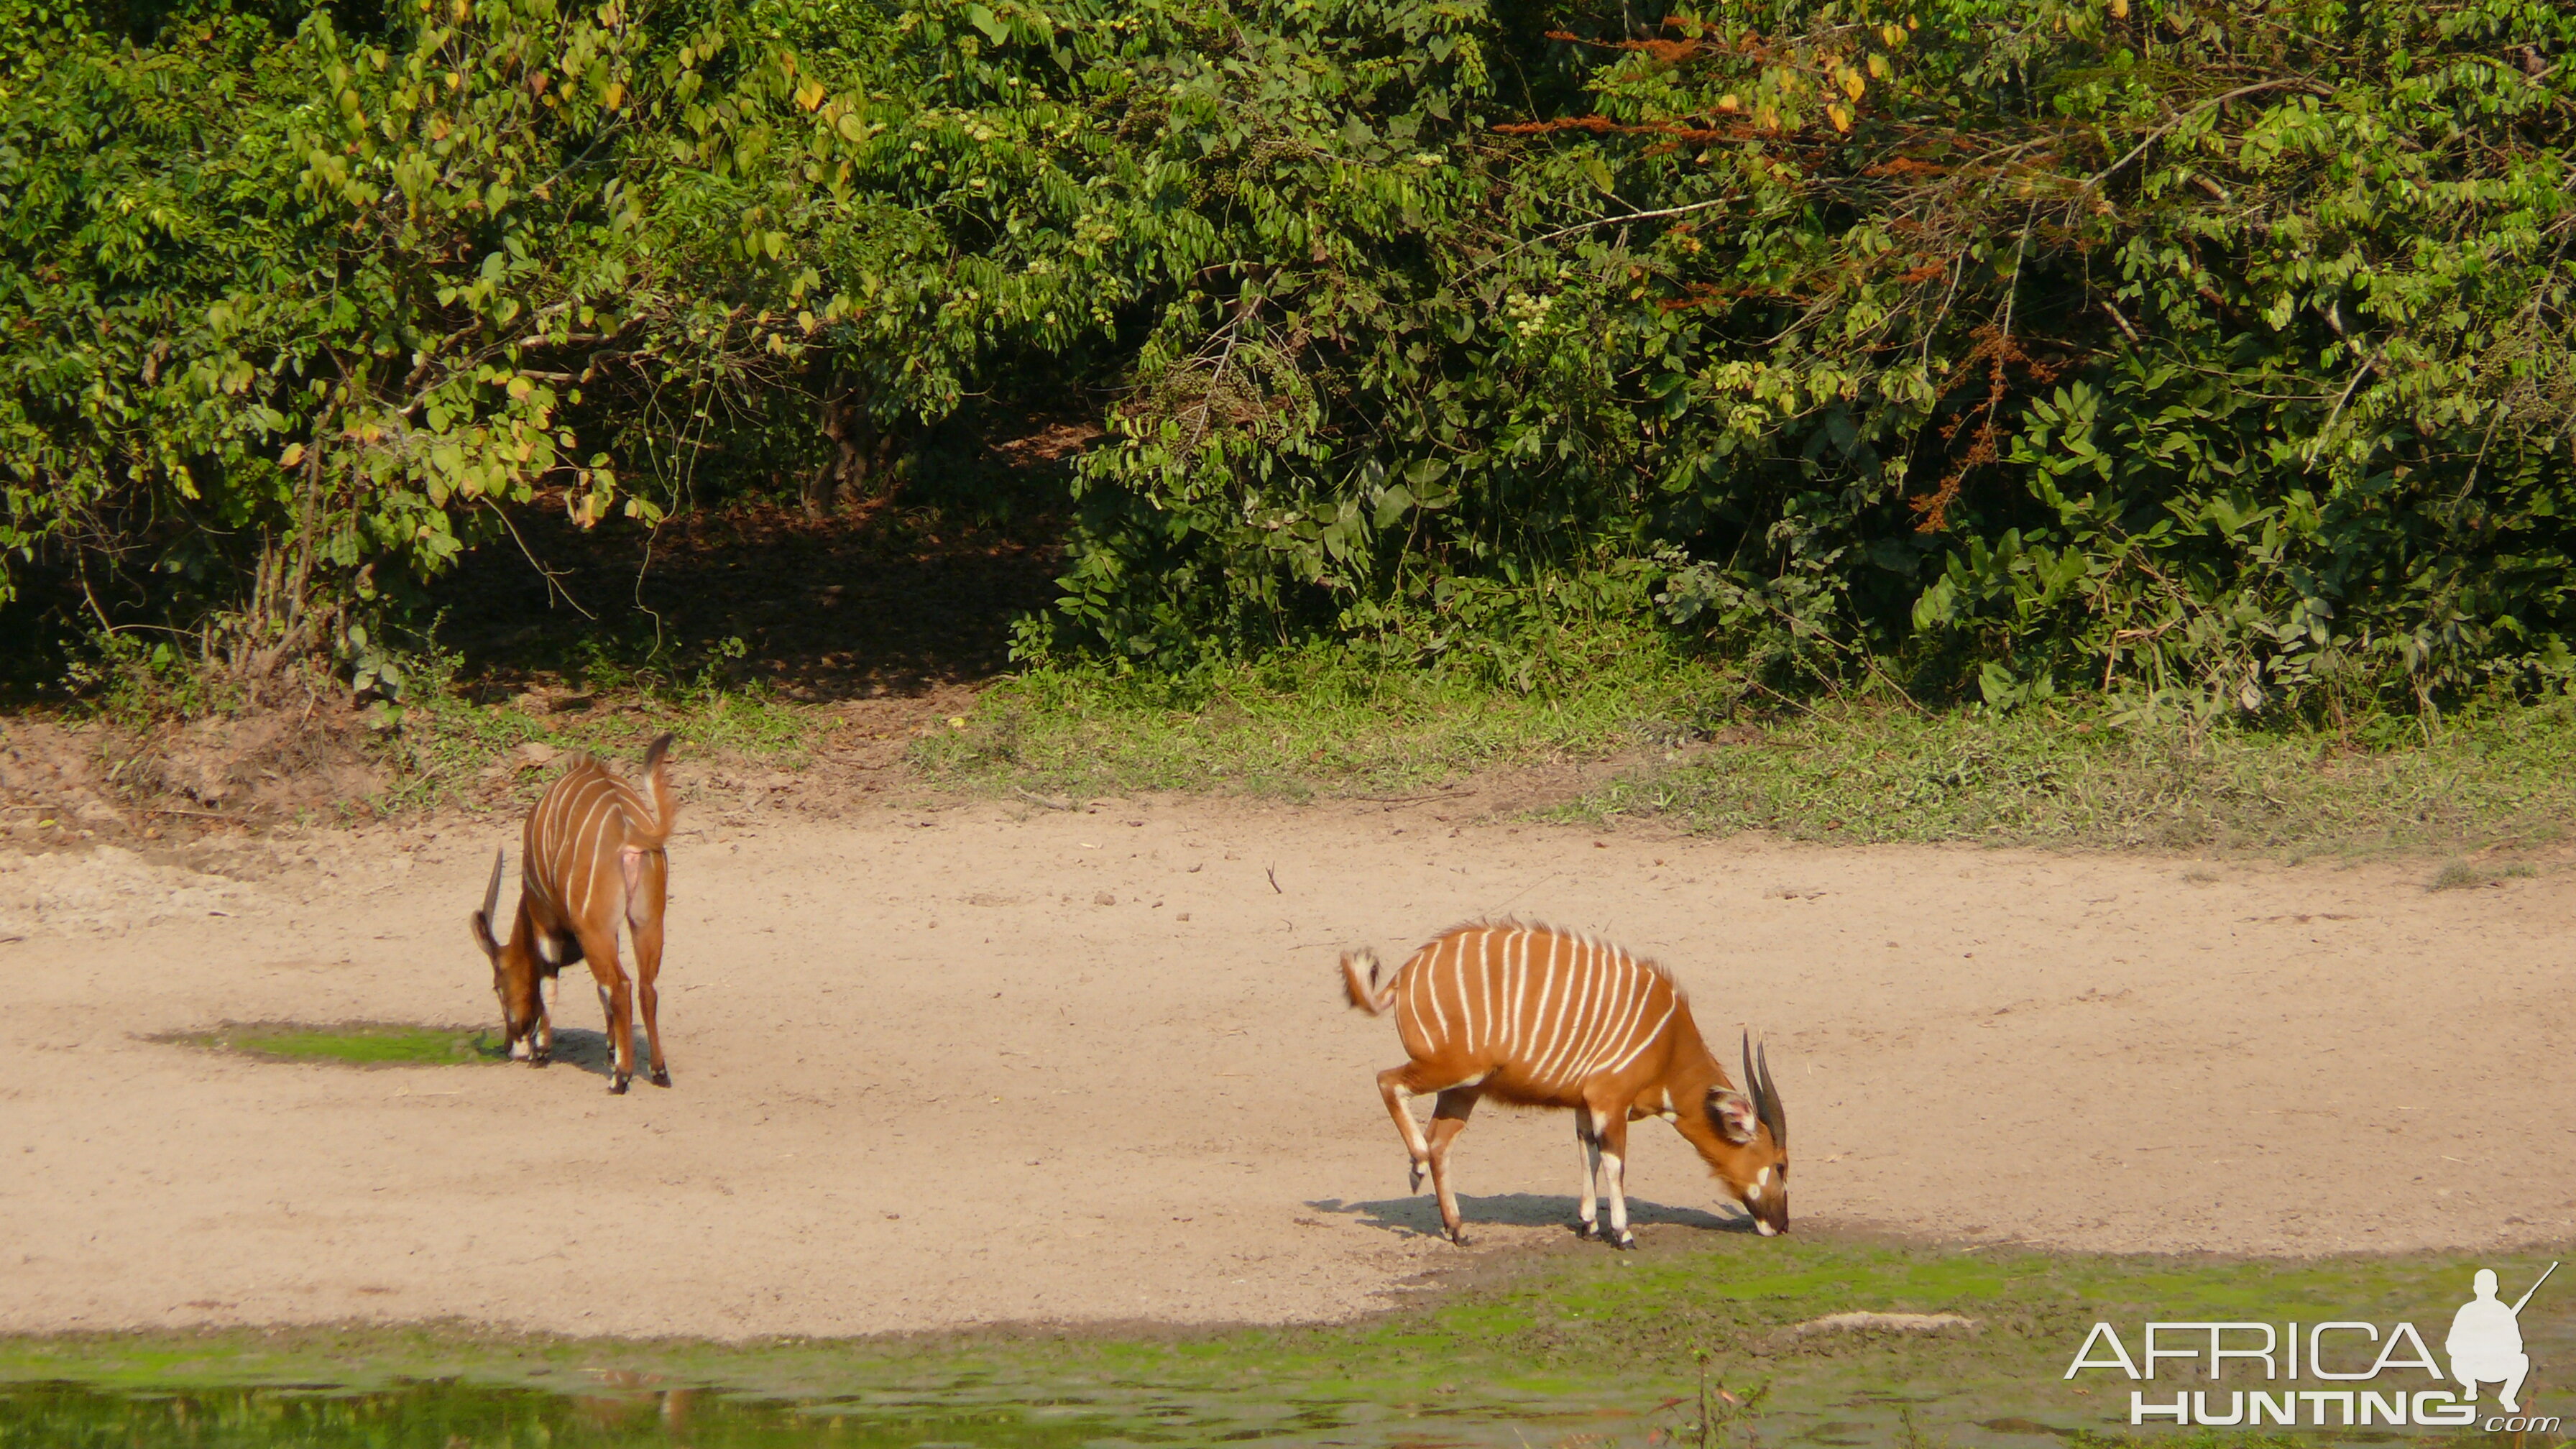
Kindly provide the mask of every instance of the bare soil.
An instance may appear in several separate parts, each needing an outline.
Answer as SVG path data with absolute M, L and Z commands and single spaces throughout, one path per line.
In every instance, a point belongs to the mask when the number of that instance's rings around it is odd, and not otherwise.
M 463 922 L 510 821 L 498 816 L 204 842 L 156 857 L 117 847 L 0 857 L 0 1331 L 435 1318 L 593 1335 L 842 1335 L 1007 1323 L 1284 1322 L 1358 1315 L 1458 1269 L 1565 1240 L 1577 1159 L 1567 1118 L 1486 1108 L 1458 1149 L 1472 1247 L 1442 1243 L 1370 1080 L 1402 1057 L 1391 1028 L 1340 1003 L 1336 953 L 1366 943 L 1392 958 L 1457 919 L 1512 913 L 1602 931 L 1677 968 L 1710 1035 L 1766 1030 L 1793 1125 L 1796 1223 L 2088 1249 L 2286 1254 L 2511 1245 L 2575 1229 L 2564 878 L 2428 893 L 2420 865 L 2285 866 L 1931 848 L 1826 849 L 1505 824 L 1449 800 L 1272 807 L 1204 799 L 1106 802 L 1087 809 L 860 799 L 836 818 L 791 808 L 764 783 L 700 769 L 685 777 L 662 1019 L 677 1086 L 608 1096 L 594 996 L 567 978 L 557 1064 L 349 1069 L 250 1060 L 148 1039 L 234 1020 L 489 1022 L 497 1014 Z M 1744 1230 L 1678 1137 L 1641 1123 L 1631 1179 L 1648 1239 Z
M 973 708 L 976 692 L 1009 664 L 1011 621 L 1049 606 L 1063 561 L 1062 519 L 1046 509 L 1078 455 L 1100 435 L 1090 424 L 969 409 L 926 443 L 919 461 L 941 479 L 859 499 L 822 517 L 757 497 L 681 511 L 654 528 L 625 520 L 578 529 L 553 491 L 514 514 L 508 539 L 469 551 L 416 613 L 437 620 L 433 640 L 396 639 L 414 654 L 427 642 L 461 667 L 449 684 L 457 698 L 588 725 L 621 716 L 649 735 L 656 713 L 638 686 L 711 685 L 817 706 L 802 775 L 824 805 L 883 792 L 912 740 Z M 382 702 L 348 697 L 346 664 L 215 691 L 228 702 L 195 718 L 114 719 L 72 704 L 60 677 L 68 636 L 89 627 L 68 580 L 37 573 L 34 594 L 0 610 L 0 850 L 80 849 L 105 844 L 160 851 L 245 829 L 383 813 L 391 786 L 415 784 Z M 477 782 L 443 781 L 443 788 L 497 808 L 513 794 L 514 771 L 498 764 Z
M 359 713 L 340 692 L 257 712 L 131 727 L 102 720 L 19 715 L 0 717 L 0 847 L 46 849 L 100 842 L 140 845 L 195 839 L 205 833 L 265 825 L 302 815 L 335 818 L 385 786 L 386 773 Z

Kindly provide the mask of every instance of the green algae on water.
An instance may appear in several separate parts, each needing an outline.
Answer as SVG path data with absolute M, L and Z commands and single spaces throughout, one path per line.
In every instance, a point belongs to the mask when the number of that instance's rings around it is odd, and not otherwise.
M 506 1046 L 495 1031 L 429 1024 L 364 1021 L 323 1025 L 286 1022 L 226 1023 L 214 1030 L 168 1034 L 156 1040 L 274 1061 L 339 1063 L 358 1066 L 479 1064 L 507 1060 Z

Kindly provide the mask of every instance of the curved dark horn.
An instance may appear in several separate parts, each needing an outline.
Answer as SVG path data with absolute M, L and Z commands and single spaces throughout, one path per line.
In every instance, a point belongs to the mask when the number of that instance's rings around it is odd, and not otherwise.
M 1770 1130 L 1776 1147 L 1786 1150 L 1785 1107 L 1767 1067 L 1767 1041 L 1759 1051 L 1757 1059 L 1762 1092 L 1757 1100 L 1760 1118 Z
M 1758 1120 L 1767 1125 L 1770 1120 L 1770 1109 L 1765 1105 L 1763 1087 L 1756 1073 L 1754 1054 L 1747 1028 L 1742 1037 L 1743 1091 L 1753 1102 Z
M 488 884 L 482 912 L 487 923 L 494 919 L 503 874 L 506 849 L 497 849 L 493 870 Z

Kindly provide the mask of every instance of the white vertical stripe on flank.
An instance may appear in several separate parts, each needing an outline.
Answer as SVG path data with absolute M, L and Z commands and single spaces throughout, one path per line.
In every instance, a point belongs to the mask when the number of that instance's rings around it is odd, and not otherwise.
M 593 832 L 592 845 L 583 862 L 591 877 L 594 896 L 604 894 L 615 900 L 619 908 L 612 916 L 623 916 L 623 871 L 617 857 L 622 844 L 626 818 L 607 779 L 603 775 L 596 802 L 598 828 Z
M 1596 945 L 1593 951 L 1597 992 L 1589 1008 L 1589 1026 L 1570 1063 L 1570 1071 L 1576 1080 L 1588 1079 L 1593 1073 L 1601 1044 L 1614 1023 L 1613 1015 L 1624 978 L 1614 954 L 1603 951 Z
M 588 890 L 586 874 L 579 869 L 579 844 L 586 820 L 580 785 L 576 784 L 567 789 L 562 837 L 557 846 L 553 863 L 564 895 L 564 903 L 576 919 L 586 909 Z
M 622 841 L 623 815 L 616 802 L 614 792 L 603 780 L 595 791 L 593 807 L 596 823 L 582 861 L 583 867 L 590 872 L 595 896 L 614 893 L 622 881 L 622 871 L 618 869 L 615 858 Z
M 560 803 L 555 791 L 550 789 L 540 800 L 531 815 L 523 846 L 522 879 L 523 891 L 537 897 L 551 908 L 554 903 L 544 881 L 543 853 L 551 837 L 548 818 Z
M 1630 992 L 1626 1011 L 1621 1018 L 1613 1038 L 1604 1045 L 1604 1070 L 1610 1069 L 1610 1063 L 1628 1053 L 1644 1028 L 1644 1016 L 1649 1009 L 1658 978 L 1650 971 L 1632 965 L 1627 974 Z
M 1559 949 L 1562 943 L 1550 933 L 1533 932 L 1532 959 L 1544 962 L 1538 967 L 1535 999 L 1536 1029 L 1532 1032 L 1525 1067 L 1534 1067 L 1553 1046 L 1560 1024 L 1561 1009 L 1557 998 L 1564 978 Z M 1535 949 L 1542 942 L 1549 948 L 1543 955 Z
M 1524 931 L 1514 936 L 1522 966 L 1523 1021 L 1521 1030 L 1515 1040 L 1513 1060 L 1517 1073 L 1526 1080 L 1528 1065 L 1546 1031 L 1545 997 L 1547 978 L 1547 962 L 1535 952 L 1536 933 Z
M 1497 995 L 1495 974 L 1480 956 L 1471 968 L 1467 965 L 1463 933 L 1460 939 L 1459 956 L 1462 971 L 1471 969 L 1479 985 L 1483 1003 L 1483 1034 L 1475 1048 L 1489 1058 L 1499 1050 L 1501 1039 L 1501 1004 Z
M 565 903 L 576 919 L 587 907 L 588 886 L 586 874 L 579 869 L 579 844 L 586 822 L 579 787 L 567 791 L 563 839 L 559 844 L 555 865 L 566 899 Z
M 1547 1048 L 1533 1065 L 1533 1079 L 1551 1085 L 1562 1079 L 1562 1070 L 1576 1041 L 1587 1022 L 1584 1014 L 1591 982 L 1583 943 L 1559 937 L 1552 939 L 1550 957 L 1553 966 L 1562 945 L 1566 959 L 1566 989 L 1552 1017 L 1554 1028 Z
M 575 909 L 585 918 L 588 914 L 597 889 L 596 871 L 599 841 L 608 820 L 602 792 L 596 789 L 595 782 L 586 781 L 582 796 L 582 813 L 574 837 L 574 848 L 566 864 L 569 875 L 580 884 L 581 900 Z
M 1427 1019 L 1421 1003 L 1422 983 L 1427 972 L 1424 963 L 1417 961 L 1408 964 L 1404 981 L 1404 1012 L 1411 1019 L 1418 1034 L 1424 1034 L 1427 1042 Z M 1433 1052 L 1438 1051 L 1438 1044 L 1434 1041 L 1430 1046 Z
M 1548 941 L 1548 959 L 1539 966 L 1530 993 L 1530 1041 L 1520 1054 L 1520 1073 L 1530 1076 L 1530 1068 L 1538 1064 L 1538 1056 L 1556 1037 L 1556 1011 L 1548 997 L 1556 988 L 1556 941 Z M 1535 938 L 1535 931 L 1530 931 L 1524 941 Z M 1531 946 L 1522 946 L 1522 951 L 1528 951 Z
M 1589 1029 L 1592 991 L 1597 983 L 1590 968 L 1585 944 L 1578 938 L 1567 942 L 1569 983 L 1565 1001 L 1558 1012 L 1561 1025 L 1556 1046 L 1545 1066 L 1551 1081 L 1563 1081 L 1581 1037 Z
M 1462 956 L 1452 955 L 1450 976 L 1455 980 L 1460 1007 L 1461 1023 L 1459 1043 L 1462 1050 L 1472 1053 L 1477 1036 L 1476 1001 Z
M 563 912 L 557 889 L 552 879 L 555 873 L 553 854 L 559 849 L 563 803 L 562 785 L 559 781 L 540 801 L 540 808 L 529 842 L 523 874 L 536 885 L 552 911 L 559 917 Z
M 1642 1006 L 1643 990 L 1642 973 L 1623 962 L 1620 974 L 1620 990 L 1612 1011 L 1608 1013 L 1604 1038 L 1596 1049 L 1595 1071 L 1606 1067 L 1634 1030 Z
M 1609 1070 L 1615 1073 L 1624 1069 L 1658 1040 L 1672 1016 L 1679 999 L 1678 994 L 1668 992 L 1665 1006 L 1652 1027 L 1631 1038 L 1627 1052 Z
M 1542 1029 L 1534 1034 L 1529 1063 L 1534 1069 L 1540 1061 L 1553 1053 L 1565 1030 L 1565 1017 L 1571 985 L 1570 972 L 1561 964 L 1560 957 L 1563 939 L 1549 932 L 1545 974 L 1540 988 L 1539 1013 Z M 1543 1082 L 1533 1072 L 1533 1080 Z
M 1389 1007 L 1395 1014 L 1399 1036 L 1410 1056 L 1418 1058 L 1437 1049 L 1422 1036 L 1418 1019 L 1412 1008 L 1410 995 L 1415 977 L 1425 957 L 1433 953 L 1426 947 L 1407 959 L 1388 980 L 1386 988 Z
M 1556 1062 L 1556 1075 L 1572 1084 L 1584 1079 L 1584 1054 L 1602 1020 L 1602 972 L 1599 952 L 1592 948 L 1592 941 L 1582 941 L 1575 957 L 1584 977 L 1584 993 L 1574 1016 L 1574 1030 L 1566 1034 L 1566 1049 Z
M 586 905 L 586 884 L 579 869 L 578 844 L 584 822 L 583 799 L 580 785 L 575 783 L 566 788 L 564 809 L 558 822 L 558 838 L 549 860 L 557 879 L 557 894 L 566 909 L 576 920 Z
M 1563 1071 L 1569 1081 L 1580 1083 L 1589 1077 L 1598 1045 L 1608 1025 L 1608 1019 L 1618 981 L 1615 963 L 1595 943 L 1587 942 L 1585 953 L 1590 984 L 1584 1003 L 1583 1028 L 1568 1053 Z
M 1424 968 L 1418 973 L 1423 979 L 1423 994 L 1429 1004 L 1436 1027 L 1435 1041 L 1445 1044 L 1452 1040 L 1449 1029 L 1447 1014 L 1440 1000 L 1435 963 L 1425 963 Z
M 1601 949 L 1600 941 L 1592 941 L 1592 999 L 1584 1003 L 1584 1039 L 1574 1045 L 1574 1059 L 1565 1065 L 1575 1080 L 1587 1080 L 1600 1062 L 1602 1043 L 1613 1025 L 1613 1009 L 1617 1005 L 1621 979 L 1617 959 Z
M 1570 959 L 1569 944 L 1563 937 L 1551 932 L 1546 934 L 1548 946 L 1546 979 L 1541 989 L 1541 1015 L 1546 1027 L 1535 1040 L 1526 1066 L 1532 1083 L 1546 1088 L 1554 1083 L 1546 1068 L 1561 1048 L 1566 1034 L 1579 965 Z
M 1490 958 L 1498 953 L 1505 984 L 1504 989 L 1509 1008 L 1509 1024 L 1505 1045 L 1504 1060 L 1516 1062 L 1519 1054 L 1523 1019 L 1527 1012 L 1522 993 L 1522 969 L 1512 952 L 1515 937 L 1504 936 L 1498 943 L 1489 931 L 1485 948 Z
M 1466 969 L 1466 958 L 1460 953 L 1450 958 L 1450 971 L 1458 975 L 1458 1009 L 1466 1018 L 1466 1033 L 1460 1038 L 1467 1053 L 1476 1049 L 1476 1039 L 1484 1035 L 1484 981 Z
M 1455 949 L 1461 970 L 1480 979 L 1491 979 L 1479 940 L 1472 932 L 1462 931 L 1456 937 Z M 1507 1004 L 1489 989 L 1482 1033 L 1484 1039 L 1480 1050 L 1490 1056 L 1501 1032 L 1501 1015 Z
M 1603 1051 L 1616 1029 L 1619 1011 L 1624 1004 L 1627 976 L 1615 952 L 1603 951 L 1596 947 L 1597 973 L 1602 983 L 1601 994 L 1594 1009 L 1595 1019 L 1593 1030 L 1587 1035 L 1575 1064 L 1575 1071 L 1584 1079 L 1596 1073 Z
M 1605 1012 L 1605 1030 L 1592 1050 L 1592 1072 L 1606 1072 L 1626 1052 L 1635 1034 L 1652 984 L 1623 959 L 1618 968 L 1619 988 L 1611 1008 Z
M 1546 1026 L 1544 1010 L 1545 972 L 1544 963 L 1532 961 L 1532 934 L 1523 930 L 1513 938 L 1519 948 L 1522 984 L 1518 993 L 1523 999 L 1523 1029 L 1515 1036 L 1513 1062 L 1524 1078 L 1536 1042 L 1543 1034 Z
M 1457 1030 L 1462 1032 L 1454 1042 L 1470 1052 L 1476 1049 L 1476 1010 L 1468 1001 L 1466 990 L 1466 939 L 1461 936 L 1448 944 L 1448 974 L 1458 979 L 1458 1015 L 1462 1018 Z M 1431 962 L 1437 967 L 1437 953 Z

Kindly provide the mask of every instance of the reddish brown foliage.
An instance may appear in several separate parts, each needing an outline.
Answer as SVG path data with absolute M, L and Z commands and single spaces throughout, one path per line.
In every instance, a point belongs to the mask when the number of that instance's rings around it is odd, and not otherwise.
M 1662 63 L 1671 64 L 1677 63 L 1699 52 L 1701 45 L 1696 39 L 1684 41 L 1660 40 L 1592 41 L 1563 30 L 1545 32 L 1547 39 L 1605 49 L 1643 53 Z
M 1957 499 L 1967 474 L 1975 468 L 1998 461 L 2001 430 L 1997 422 L 2009 390 L 2007 368 L 2019 364 L 2033 383 L 2043 385 L 2054 380 L 2061 368 L 2031 358 L 2011 335 L 1991 325 L 1975 330 L 1971 351 L 1957 364 L 1960 372 L 1984 363 L 1989 390 L 1983 403 L 1953 420 L 1942 432 L 1943 441 L 1952 443 L 1973 417 L 1976 421 L 1968 447 L 1932 493 L 1907 501 L 1919 518 L 1916 531 L 1926 533 L 1942 530 L 1947 524 L 1947 509 Z
M 1571 130 L 1580 130 L 1599 135 L 1659 135 L 1681 144 L 1703 145 L 1755 138 L 1759 133 L 1749 126 L 1726 130 L 1689 127 L 1669 122 L 1622 123 L 1596 114 L 1545 121 L 1497 124 L 1493 129 L 1501 135 L 1539 135 Z

